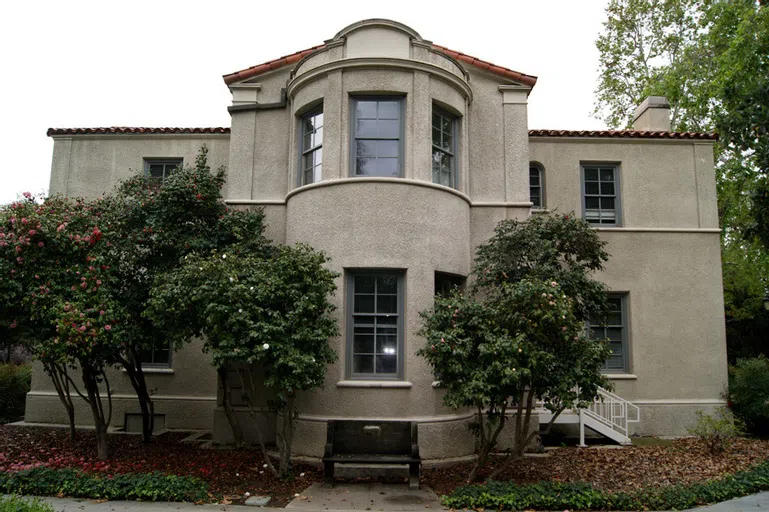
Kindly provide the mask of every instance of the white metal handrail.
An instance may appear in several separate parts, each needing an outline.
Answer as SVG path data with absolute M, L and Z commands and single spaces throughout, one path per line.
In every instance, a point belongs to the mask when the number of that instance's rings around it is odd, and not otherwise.
M 636 405 L 613 393 L 603 388 L 598 388 L 598 395 L 595 401 L 584 410 L 587 415 L 602 423 L 616 431 L 628 437 L 628 423 L 637 423 L 640 419 L 640 410 Z

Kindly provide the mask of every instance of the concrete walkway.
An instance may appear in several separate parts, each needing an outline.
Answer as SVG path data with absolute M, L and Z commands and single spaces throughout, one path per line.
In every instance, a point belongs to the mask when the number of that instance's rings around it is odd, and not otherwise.
M 404 493 L 385 484 L 358 484 L 315 492 L 312 486 L 298 498 L 290 503 L 287 508 L 261 508 L 227 505 L 197 505 L 185 503 L 120 501 L 111 501 L 99 503 L 83 499 L 45 497 L 40 499 L 51 504 L 57 512 L 171 512 L 175 511 L 194 512 L 257 512 L 301 511 L 310 512 L 321 511 L 325 512 L 358 510 L 383 511 L 411 511 L 441 509 L 440 503 L 436 503 L 429 495 L 432 491 L 425 490 L 413 491 L 425 495 Z M 698 512 L 742 512 L 769 511 L 769 491 L 691 510 Z

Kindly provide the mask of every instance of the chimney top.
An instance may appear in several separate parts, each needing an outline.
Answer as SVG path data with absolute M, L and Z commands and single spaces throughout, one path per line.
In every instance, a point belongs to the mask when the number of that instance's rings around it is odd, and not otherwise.
M 634 130 L 641 131 L 670 131 L 670 105 L 666 97 L 662 96 L 649 96 L 636 108 L 634 116 L 633 125 Z

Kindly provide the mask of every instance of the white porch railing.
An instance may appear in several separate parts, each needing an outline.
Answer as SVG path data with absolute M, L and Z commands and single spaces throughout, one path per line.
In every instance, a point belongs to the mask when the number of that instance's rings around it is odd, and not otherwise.
M 638 423 L 640 419 L 640 411 L 638 406 L 607 390 L 599 387 L 598 390 L 598 395 L 594 402 L 585 409 L 583 413 L 604 424 L 610 428 L 628 437 L 628 423 Z

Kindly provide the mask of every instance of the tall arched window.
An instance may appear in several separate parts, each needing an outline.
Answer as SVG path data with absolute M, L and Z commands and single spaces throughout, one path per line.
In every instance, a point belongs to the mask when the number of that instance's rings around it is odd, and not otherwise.
M 534 163 L 530 163 L 529 177 L 530 199 L 533 204 L 533 209 L 541 209 L 545 208 L 544 185 L 544 170 L 541 165 Z

